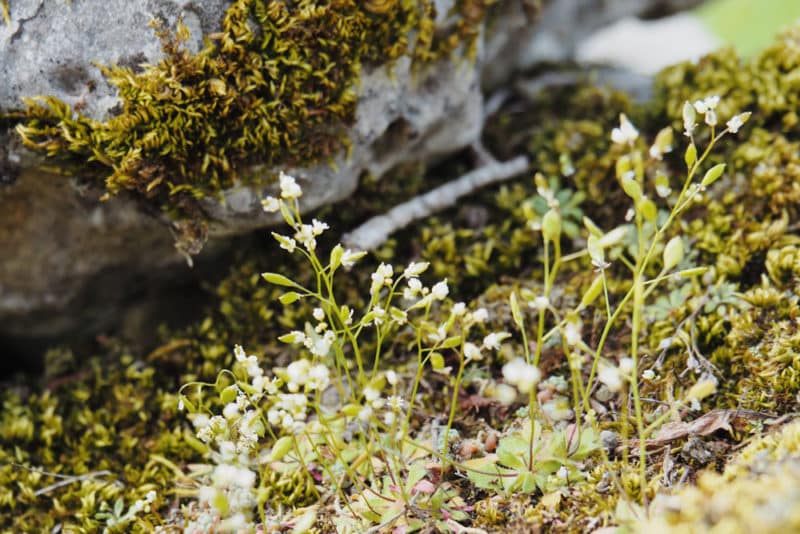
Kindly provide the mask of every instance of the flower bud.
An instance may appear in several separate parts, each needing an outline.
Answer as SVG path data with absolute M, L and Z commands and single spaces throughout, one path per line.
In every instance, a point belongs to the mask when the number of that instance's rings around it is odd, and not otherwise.
M 545 240 L 554 242 L 560 238 L 561 228 L 561 217 L 558 211 L 551 208 L 544 216 L 542 220 L 542 232 Z

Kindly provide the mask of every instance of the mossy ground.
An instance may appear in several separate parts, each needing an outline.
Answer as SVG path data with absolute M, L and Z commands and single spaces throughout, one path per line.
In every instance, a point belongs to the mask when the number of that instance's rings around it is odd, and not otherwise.
M 702 372 L 712 373 L 718 380 L 717 393 L 681 415 L 683 421 L 697 420 L 702 414 L 727 413 L 731 424 L 679 436 L 648 452 L 648 487 L 641 488 L 634 463 L 625 463 L 625 449 L 609 447 L 609 461 L 591 460 L 584 465 L 585 479 L 566 483 L 551 492 L 511 496 L 476 489 L 464 479 L 449 480 L 469 506 L 468 523 L 489 532 L 528 531 L 576 532 L 614 525 L 629 531 L 679 528 L 696 533 L 717 525 L 721 532 L 745 532 L 768 512 L 775 532 L 796 529 L 797 429 L 795 424 L 772 436 L 784 416 L 798 411 L 800 352 L 798 289 L 800 282 L 799 216 L 800 124 L 795 113 L 800 92 L 793 75 L 800 61 L 800 32 L 794 31 L 747 64 L 728 51 L 719 52 L 695 65 L 680 65 L 661 73 L 655 101 L 637 108 L 623 95 L 589 86 L 542 96 L 532 102 L 516 97 L 489 122 L 485 142 L 501 157 L 527 152 L 544 175 L 560 178 L 563 205 L 575 205 L 564 217 L 564 248 L 573 249 L 581 213 L 608 229 L 623 221 L 628 204 L 613 175 L 617 153 L 607 136 L 621 111 L 628 114 L 648 139 L 680 113 L 682 102 L 719 93 L 722 117 L 748 109 L 754 114 L 737 138 L 726 138 L 713 158 L 730 163 L 729 172 L 677 229 L 692 243 L 686 262 L 712 267 L 701 279 L 667 283 L 647 308 L 642 368 L 654 371 L 642 384 L 646 419 L 657 418 L 660 404 L 682 396 Z M 180 499 L 192 486 L 192 466 L 202 462 L 190 425 L 177 410 L 179 385 L 194 380 L 214 381 L 219 370 L 233 365 L 232 345 L 240 343 L 270 366 L 288 363 L 293 353 L 275 339 L 301 321 L 309 309 L 283 307 L 276 301 L 280 291 L 259 277 L 272 250 L 243 251 L 220 286 L 205 319 L 180 331 L 162 331 L 162 344 L 148 354 L 130 352 L 123 341 L 106 340 L 104 350 L 91 358 L 62 351 L 62 372 L 36 384 L 13 383 L 0 392 L 0 529 L 5 532 L 44 532 L 62 524 L 63 532 L 94 532 L 105 526 L 97 512 L 122 498 L 126 507 L 153 489 L 159 494 L 150 512 L 141 514 L 127 529 L 153 531 L 156 525 L 178 531 L 184 520 Z M 447 277 L 457 298 L 485 306 L 491 312 L 487 330 L 514 330 L 507 297 L 512 289 L 536 288 L 541 237 L 526 225 L 537 208 L 534 181 L 529 176 L 474 195 L 458 208 L 398 233 L 377 255 L 398 264 L 422 257 L 431 261 L 431 279 Z M 506 432 L 514 411 L 480 395 L 482 379 L 499 375 L 503 352 L 464 380 L 456 450 L 466 455 L 468 438 Z M 588 262 L 561 271 L 551 301 L 555 307 L 573 305 L 593 278 Z M 364 185 L 380 192 L 386 203 L 428 187 L 421 168 L 398 169 L 398 179 Z M 417 429 L 445 411 L 451 382 L 434 374 L 422 389 L 426 401 L 413 420 Z M 595 407 L 602 426 L 617 430 L 624 403 L 595 391 Z M 311 504 L 322 490 L 309 479 L 295 480 L 292 492 L 275 494 L 275 499 L 296 505 Z M 545 376 L 568 376 L 563 351 L 556 345 L 545 350 L 540 365 Z M 358 291 L 377 263 L 360 265 L 340 290 L 355 307 L 360 299 Z M 383 361 L 401 371 L 407 364 L 401 336 L 388 347 Z M 626 353 L 630 335 L 624 329 L 606 344 L 610 352 Z M 289 259 L 280 268 L 300 282 L 313 274 Z M 612 293 L 627 286 L 623 267 L 610 267 Z M 356 196 L 346 210 L 334 207 L 328 214 L 356 213 L 370 195 Z M 437 169 L 438 176 L 458 175 L 465 163 L 458 159 Z M 348 217 L 328 218 L 336 234 L 358 222 Z M 322 509 L 317 528 L 330 529 L 333 509 Z M 627 500 L 657 496 L 647 511 Z M 664 166 L 680 170 L 679 155 L 665 160 Z M 731 452 L 753 436 L 757 439 L 739 455 Z M 507 351 L 520 350 L 521 339 L 513 339 Z M 586 316 L 587 338 L 597 335 Z M 667 336 L 683 342 L 663 345 Z M 747 506 L 729 505 L 743 499 Z

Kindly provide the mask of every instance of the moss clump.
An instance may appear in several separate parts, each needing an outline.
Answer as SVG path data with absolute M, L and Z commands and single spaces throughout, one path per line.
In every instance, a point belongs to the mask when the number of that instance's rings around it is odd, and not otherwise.
M 195 55 L 181 47 L 188 37 L 186 29 L 180 26 L 174 36 L 156 24 L 156 30 L 163 43 L 164 59 L 140 71 L 124 66 L 100 67 L 111 85 L 117 88 L 122 102 L 117 114 L 104 121 L 92 120 L 52 97 L 26 99 L 27 109 L 14 115 L 23 122 L 17 129 L 27 146 L 54 156 L 69 156 L 80 162 L 96 162 L 105 175 L 105 186 L 110 195 L 126 189 L 184 210 L 196 198 L 213 195 L 240 179 L 253 182 L 259 178 L 241 175 L 248 161 L 273 165 L 300 165 L 327 159 L 346 142 L 342 129 L 354 119 L 358 77 L 363 65 L 389 64 L 404 55 L 427 61 L 451 52 L 461 43 L 471 43 L 490 1 L 460 2 L 456 9 L 461 16 L 457 25 L 438 36 L 434 31 L 434 12 L 431 0 L 355 2 L 351 0 L 284 2 L 237 0 L 228 10 L 219 33 L 208 36 L 205 47 Z
M 800 106 L 800 80 L 797 73 L 800 66 L 800 29 L 796 26 L 780 35 L 776 42 L 750 61 L 741 59 L 732 48 L 724 49 L 706 56 L 695 64 L 686 62 L 664 70 L 657 78 L 656 91 L 661 102 L 669 117 L 681 117 L 680 109 L 686 100 L 693 101 L 712 94 L 721 96 L 720 117 L 729 117 L 737 110 L 749 109 L 754 112 L 751 122 L 761 125 L 767 125 L 772 130 L 797 131 L 800 126 L 800 117 L 797 111 Z M 676 121 L 676 129 L 681 128 Z
M 683 487 L 673 493 L 659 496 L 653 503 L 649 516 L 635 525 L 634 532 L 660 533 L 675 532 L 683 533 L 706 532 L 743 533 L 750 532 L 779 533 L 800 530 L 800 431 L 800 423 L 794 422 L 779 432 L 756 439 L 729 463 L 722 474 L 706 471 L 701 474 L 696 485 Z

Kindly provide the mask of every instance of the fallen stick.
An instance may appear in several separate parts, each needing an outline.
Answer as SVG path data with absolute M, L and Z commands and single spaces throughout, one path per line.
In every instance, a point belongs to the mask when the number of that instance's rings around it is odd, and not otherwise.
M 352 249 L 368 251 L 376 249 L 388 239 L 390 235 L 416 221 L 453 206 L 459 198 L 488 185 L 509 179 L 524 172 L 530 166 L 527 156 L 520 156 L 506 162 L 492 161 L 452 181 L 396 206 L 384 214 L 371 218 L 351 232 L 343 235 L 342 244 Z

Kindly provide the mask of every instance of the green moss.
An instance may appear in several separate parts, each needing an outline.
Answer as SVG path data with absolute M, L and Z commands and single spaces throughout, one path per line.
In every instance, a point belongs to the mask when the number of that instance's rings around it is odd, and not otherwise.
M 456 25 L 440 35 L 433 30 L 434 11 L 430 0 L 340 1 L 267 2 L 259 0 L 238 0 L 229 7 L 219 33 L 207 36 L 205 48 L 193 55 L 182 47 L 189 34 L 181 25 L 174 35 L 156 23 L 165 56 L 157 65 L 144 66 L 142 71 L 120 66 L 101 67 L 104 76 L 117 89 L 122 102 L 117 114 L 106 120 L 93 120 L 52 97 L 26 98 L 27 109 L 13 115 L 22 122 L 17 129 L 27 146 L 51 156 L 70 157 L 76 162 L 94 162 L 111 196 L 124 189 L 190 213 L 193 199 L 214 195 L 238 180 L 253 182 L 262 178 L 242 173 L 249 162 L 271 165 L 301 165 L 328 159 L 347 143 L 343 129 L 354 120 L 357 82 L 363 66 L 390 64 L 404 55 L 426 62 L 454 51 L 458 45 L 472 43 L 490 1 L 460 2 L 455 11 L 461 14 Z
M 654 501 L 649 516 L 635 523 L 634 532 L 662 533 L 724 532 L 730 534 L 752 532 L 777 533 L 800 530 L 800 495 L 797 489 L 800 482 L 800 424 L 795 422 L 774 433 L 757 439 L 743 450 L 726 467 L 722 474 L 706 471 L 700 475 L 696 485 L 686 486 L 670 494 L 661 495 Z

